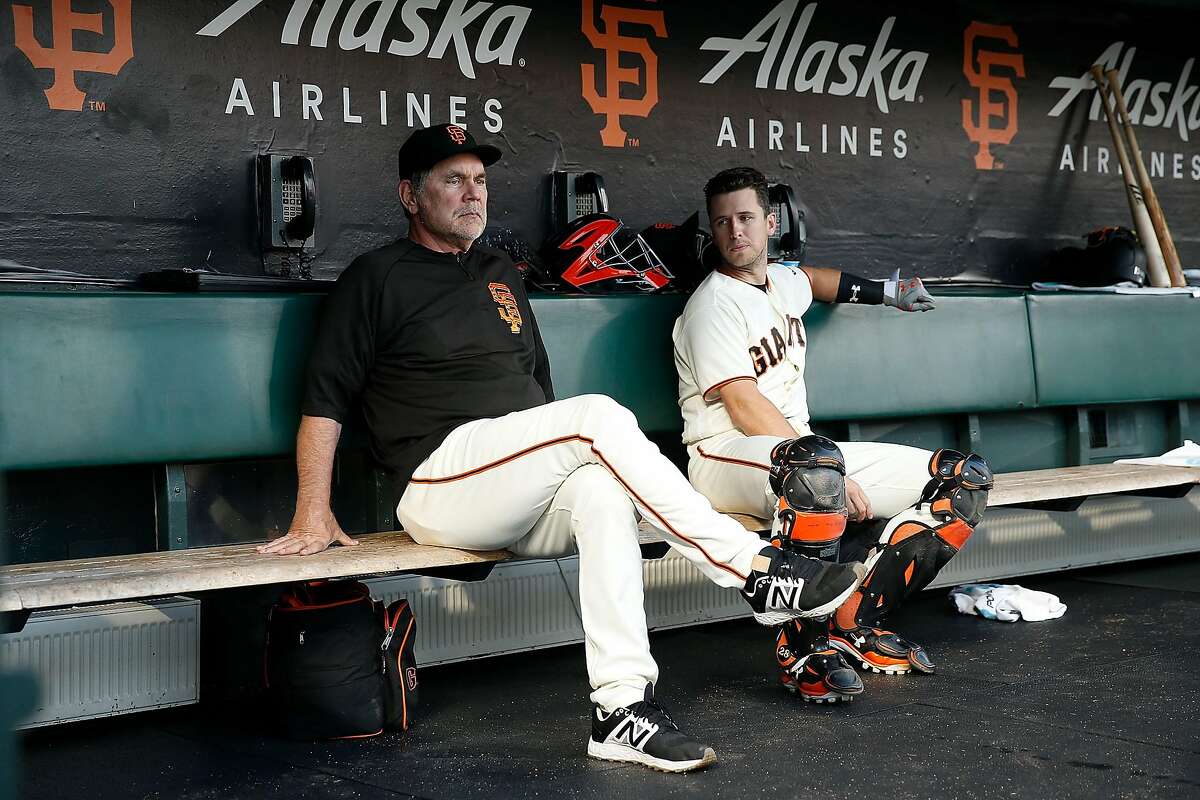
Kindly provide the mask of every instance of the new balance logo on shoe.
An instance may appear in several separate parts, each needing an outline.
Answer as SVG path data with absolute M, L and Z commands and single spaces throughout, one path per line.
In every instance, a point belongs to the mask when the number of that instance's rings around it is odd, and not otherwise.
M 828 616 L 850 596 L 862 580 L 865 570 L 861 564 L 838 564 L 814 559 L 793 551 L 768 545 L 751 562 L 751 572 L 742 591 L 758 622 L 768 626 L 780 625 L 796 619 L 807 618 L 819 619 Z
M 658 731 L 659 727 L 644 719 L 630 715 L 624 722 L 619 724 L 610 741 L 626 744 L 642 750 L 649 737 Z
M 787 608 L 794 608 L 798 607 L 800 595 L 804 586 L 803 578 L 798 580 L 777 581 L 769 587 L 767 603 L 772 606 Z
M 653 686 L 647 683 L 643 700 L 608 712 L 596 706 L 592 718 L 592 730 L 587 749 L 589 756 L 604 760 L 639 764 L 664 772 L 687 772 L 705 767 L 717 761 L 713 749 L 681 732 L 668 713 L 653 697 Z

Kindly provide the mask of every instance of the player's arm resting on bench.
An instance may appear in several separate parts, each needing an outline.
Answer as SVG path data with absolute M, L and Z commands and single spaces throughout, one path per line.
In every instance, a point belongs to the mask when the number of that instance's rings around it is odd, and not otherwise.
M 925 288 L 923 283 L 917 276 L 900 281 L 898 269 L 893 275 L 892 279 L 883 281 L 870 280 L 836 269 L 805 266 L 801 268 L 808 276 L 812 285 L 812 292 L 815 300 L 827 303 L 848 303 L 891 306 L 903 311 L 928 311 L 935 307 L 934 299 Z
M 885 303 L 884 292 L 885 283 L 866 279 L 832 268 L 821 268 L 805 266 L 800 269 L 808 276 L 812 287 L 812 293 L 815 300 L 826 303 L 851 303 L 877 305 Z
M 332 467 L 342 425 L 333 419 L 304 415 L 301 419 L 297 436 L 296 451 L 298 486 L 296 510 L 286 535 L 258 548 L 258 552 L 283 555 L 294 554 L 306 555 L 322 551 L 335 541 L 343 545 L 354 546 L 358 542 L 346 535 L 333 515 L 330 502 Z
M 335 542 L 345 545 L 358 544 L 344 533 L 333 514 L 330 502 L 333 463 L 344 420 L 358 402 L 374 359 L 374 345 L 380 315 L 381 273 L 377 265 L 358 258 L 342 273 L 326 301 L 320 326 L 309 361 L 296 446 L 298 485 L 296 510 L 287 534 L 258 548 L 259 552 L 282 555 L 296 554 L 305 555 L 321 552 Z

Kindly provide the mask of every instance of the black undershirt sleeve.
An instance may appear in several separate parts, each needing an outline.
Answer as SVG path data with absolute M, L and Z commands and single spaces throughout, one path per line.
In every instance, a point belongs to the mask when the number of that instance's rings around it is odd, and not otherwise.
M 883 304 L 883 286 L 882 282 L 870 280 L 842 271 L 835 301 L 837 303 Z
M 536 361 L 534 371 L 534 377 L 538 384 L 542 387 L 547 404 L 555 400 L 549 359 L 537 324 L 536 317 L 531 314 L 532 331 L 536 344 Z

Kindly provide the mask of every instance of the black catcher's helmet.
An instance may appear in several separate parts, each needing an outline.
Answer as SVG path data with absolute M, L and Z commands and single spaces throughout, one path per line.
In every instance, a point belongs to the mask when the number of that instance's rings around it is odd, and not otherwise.
M 1146 280 L 1145 255 L 1134 231 L 1121 227 L 1107 227 L 1090 232 L 1086 237 L 1087 243 L 1085 248 L 1063 248 L 1050 255 L 1051 280 L 1078 286 L 1106 286 L 1128 281 L 1138 286 L 1144 285 Z
M 642 237 L 626 229 L 618 217 L 603 212 L 577 217 L 562 231 L 550 237 L 543 246 L 542 255 L 548 271 L 568 287 L 588 293 L 623 292 L 651 292 L 663 289 L 671 280 L 673 275 Z
M 699 212 L 695 212 L 679 225 L 664 222 L 656 223 L 642 230 L 641 237 L 662 260 L 673 276 L 672 288 L 682 291 L 692 291 L 720 260 L 719 254 L 711 246 L 712 236 L 699 225 Z

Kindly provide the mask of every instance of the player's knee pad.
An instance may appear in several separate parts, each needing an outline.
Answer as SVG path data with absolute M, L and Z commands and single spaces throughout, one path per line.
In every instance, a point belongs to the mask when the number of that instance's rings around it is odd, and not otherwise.
M 807 555 L 828 560 L 837 560 L 839 542 L 846 525 L 845 462 L 840 450 L 834 442 L 826 437 L 811 435 L 781 442 L 772 450 L 769 483 L 778 499 L 771 534 L 772 541 L 782 546 L 789 546 Z
M 994 484 L 993 473 L 984 459 L 975 453 L 966 455 L 954 450 L 940 449 L 932 454 L 929 466 L 931 477 L 923 492 L 918 507 L 928 502 L 930 512 L 940 524 L 936 527 L 942 538 L 958 550 L 981 520 L 987 504 L 988 493 Z

